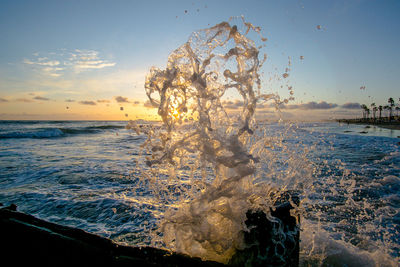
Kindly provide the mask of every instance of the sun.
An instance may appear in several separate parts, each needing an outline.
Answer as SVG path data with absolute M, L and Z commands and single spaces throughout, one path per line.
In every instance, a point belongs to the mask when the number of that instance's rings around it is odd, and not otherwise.
M 169 107 L 168 112 L 169 117 L 175 122 L 179 122 L 182 119 L 183 115 L 182 108 L 182 104 L 180 100 L 175 98 L 172 102 L 171 100 Z
M 181 115 L 181 112 L 177 109 L 179 108 L 179 104 L 177 102 L 173 102 L 170 106 L 170 112 L 169 112 L 171 117 L 172 117 L 176 120 L 178 120 L 180 115 Z

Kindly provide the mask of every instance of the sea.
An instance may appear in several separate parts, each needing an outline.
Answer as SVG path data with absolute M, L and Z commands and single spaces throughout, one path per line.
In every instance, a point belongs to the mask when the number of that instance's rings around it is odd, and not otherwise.
M 188 41 L 170 53 L 166 69 L 152 67 L 145 79 L 144 87 L 150 105 L 158 109 L 159 122 L 137 121 L 0 121 L 0 201 L 5 206 L 16 203 L 18 210 L 52 222 L 74 227 L 112 239 L 116 243 L 134 246 L 152 246 L 228 264 L 236 251 L 253 245 L 244 240 L 245 233 L 251 230 L 246 224 L 248 210 L 264 212 L 275 226 L 271 228 L 271 240 L 279 249 L 271 250 L 271 257 L 285 263 L 284 254 L 293 250 L 285 241 L 300 235 L 300 266 L 400 266 L 400 132 L 367 125 L 345 125 L 334 122 L 308 123 L 272 122 L 272 118 L 280 118 L 280 109 L 294 100 L 294 90 L 290 83 L 291 57 L 283 72 L 275 73 L 268 79 L 266 70 L 271 66 L 266 53 L 261 54 L 266 45 L 260 29 L 241 17 L 190 34 Z M 292 206 L 291 214 L 297 221 L 299 227 L 290 231 L 271 213 L 285 194 L 293 197 L 287 199 Z M 264 258 L 261 252 L 256 258 L 247 257 L 244 265 L 251 266 L 253 262 Z M 267 89 L 276 85 L 287 93 L 268 93 Z
M 118 243 L 135 246 L 161 245 L 152 241 L 158 229 L 167 207 L 162 203 L 163 199 L 151 192 L 152 184 L 143 181 L 142 171 L 147 165 L 139 166 L 139 157 L 145 157 L 143 146 L 147 139 L 146 135 L 127 128 L 128 121 L 0 121 L 0 202 L 5 206 L 16 203 L 18 210 L 55 223 L 79 228 L 111 239 Z M 362 125 L 348 125 L 335 122 L 284 124 L 286 123 L 260 123 L 271 140 L 278 137 L 287 149 L 300 146 L 308 153 L 293 153 L 291 160 L 296 161 L 295 156 L 307 161 L 313 166 L 311 186 L 306 188 L 307 193 L 300 191 L 304 210 L 301 216 L 300 257 L 302 266 L 399 266 L 400 246 L 400 131 Z M 274 164 L 276 171 L 289 176 L 291 170 Z M 153 125 L 142 120 L 141 125 Z M 274 177 L 263 177 L 267 181 Z M 280 147 L 280 153 L 285 153 Z

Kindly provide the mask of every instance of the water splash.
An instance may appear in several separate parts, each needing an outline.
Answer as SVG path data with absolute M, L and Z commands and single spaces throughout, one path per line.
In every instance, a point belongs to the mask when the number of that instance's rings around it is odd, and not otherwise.
M 293 216 L 300 214 L 304 217 L 301 236 L 301 248 L 302 266 L 314 266 L 345 263 L 350 266 L 363 264 L 369 260 L 379 265 L 395 266 L 396 257 L 391 257 L 398 247 L 394 235 L 374 238 L 367 238 L 375 231 L 384 233 L 387 229 L 380 229 L 377 216 L 371 215 L 371 209 L 379 204 L 368 198 L 363 199 L 358 196 L 363 185 L 359 170 L 351 170 L 342 162 L 324 158 L 324 152 L 320 147 L 331 149 L 325 155 L 334 155 L 334 144 L 324 137 L 314 139 L 302 139 L 303 129 L 294 124 L 284 125 L 268 125 L 264 122 L 256 121 L 255 114 L 258 105 L 271 104 L 277 107 L 292 100 L 293 88 L 287 85 L 291 97 L 283 100 L 276 94 L 262 94 L 260 71 L 268 56 L 259 54 L 267 39 L 260 35 L 261 30 L 241 18 L 234 23 L 224 22 L 210 28 L 193 33 L 186 43 L 171 53 L 165 70 L 153 67 L 146 78 L 145 88 L 151 104 L 157 108 L 163 125 L 141 125 L 131 122 L 127 127 L 147 135 L 147 139 L 143 144 L 143 152 L 137 164 L 143 183 L 151 192 L 148 198 L 157 208 L 158 228 L 151 233 L 152 245 L 165 247 L 175 251 L 211 260 L 227 263 L 236 250 L 244 248 L 243 233 L 248 230 L 245 225 L 246 211 L 250 209 L 262 210 L 271 218 L 270 208 L 285 190 L 297 190 L 302 204 L 293 211 Z M 240 112 L 231 112 L 228 108 L 230 97 L 240 98 Z M 276 75 L 280 80 L 288 81 L 291 62 L 290 56 L 288 66 L 283 74 Z M 285 238 L 285 233 L 278 229 L 276 235 Z M 381 257 L 376 253 L 389 245 Z M 249 35 L 257 37 L 254 42 Z M 358 216 L 355 221 L 351 214 Z
M 279 102 L 279 97 L 274 94 L 261 94 L 261 84 L 259 71 L 266 59 L 266 54 L 260 60 L 258 47 L 255 42 L 247 37 L 251 32 L 259 36 L 259 43 L 264 43 L 267 39 L 261 36 L 259 28 L 241 18 L 239 26 L 224 22 L 210 28 L 193 33 L 187 42 L 170 54 L 166 69 L 152 68 L 146 78 L 145 89 L 151 103 L 157 109 L 164 125 L 148 130 L 148 138 L 144 146 L 147 151 L 146 163 L 158 194 L 166 206 L 167 210 L 161 222 L 162 240 L 167 247 L 175 251 L 207 259 L 226 263 L 237 249 L 244 249 L 243 232 L 247 230 L 245 224 L 247 209 L 262 209 L 268 214 L 275 200 L 279 195 L 278 188 L 286 189 L 295 180 L 296 172 L 284 177 L 274 173 L 274 182 L 264 177 L 271 177 L 273 166 L 278 161 L 274 154 L 275 147 L 271 147 L 265 128 L 257 126 L 254 116 L 257 103 L 270 101 Z M 241 97 L 242 108 L 240 112 L 232 114 L 224 108 L 225 100 L 230 95 Z M 132 122 L 128 127 L 139 129 Z M 273 145 L 279 147 L 279 143 Z

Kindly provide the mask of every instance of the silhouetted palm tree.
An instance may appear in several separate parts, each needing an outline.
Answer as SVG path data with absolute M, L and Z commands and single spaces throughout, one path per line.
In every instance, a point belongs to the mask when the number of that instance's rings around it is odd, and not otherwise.
M 374 107 L 373 107 L 374 121 L 376 121 L 376 113 L 378 109 L 376 106 Z
M 389 115 L 389 110 L 391 108 L 387 105 L 386 105 L 383 107 L 385 111 L 386 110 L 387 110 Z
M 379 120 L 381 120 L 382 116 L 381 117 L 382 114 L 383 106 L 381 105 L 380 104 L 378 108 L 379 112 Z
M 367 106 L 364 104 L 362 104 L 361 107 L 363 111 L 363 118 L 365 121 L 366 118 L 366 114 Z
M 375 122 L 376 116 L 376 112 L 377 108 L 376 110 L 376 104 L 374 103 L 372 103 L 371 106 L 373 114 L 373 118 Z
M 389 106 L 388 105 L 389 109 L 389 121 L 393 120 L 392 119 L 392 112 L 394 105 L 394 100 L 391 96 L 388 100 Z

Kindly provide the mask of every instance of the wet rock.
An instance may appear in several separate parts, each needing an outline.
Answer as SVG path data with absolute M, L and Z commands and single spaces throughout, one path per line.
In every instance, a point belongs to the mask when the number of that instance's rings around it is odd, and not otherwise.
M 246 213 L 247 219 L 245 223 L 250 232 L 244 232 L 244 237 L 247 248 L 237 252 L 232 258 L 229 265 L 236 266 L 299 266 L 299 217 L 294 217 L 290 214 L 290 210 L 294 208 L 291 203 L 298 206 L 300 200 L 296 197 L 292 197 L 290 193 L 286 193 L 275 204 L 275 208 L 270 210 L 270 216 L 267 216 L 264 211 L 256 210 L 250 210 Z
M 217 263 L 170 252 L 165 250 L 148 247 L 131 247 L 118 245 L 106 238 L 91 234 L 79 229 L 63 226 L 38 219 L 30 215 L 14 211 L 15 205 L 14 206 L 0 209 L 0 231 L 2 251 L 2 261 L 10 266 L 192 266 L 222 266 L 222 264 Z
M 2 261 L 7 262 L 12 266 L 191 266 L 224 266 L 218 262 L 204 261 L 200 259 L 151 247 L 135 247 L 118 245 L 109 239 L 88 233 L 83 230 L 51 223 L 17 211 L 16 205 L 0 208 L 0 231 L 2 250 Z M 246 249 L 237 252 L 232 258 L 228 265 L 235 266 L 298 266 L 299 248 L 299 239 L 298 218 L 292 217 L 289 211 L 293 208 L 292 204 L 298 205 L 298 199 L 293 197 L 289 194 L 284 194 L 275 204 L 275 208 L 270 210 L 268 217 L 263 211 L 255 210 L 249 210 L 246 215 L 247 217 L 246 224 L 250 232 L 243 233 L 247 245 Z

